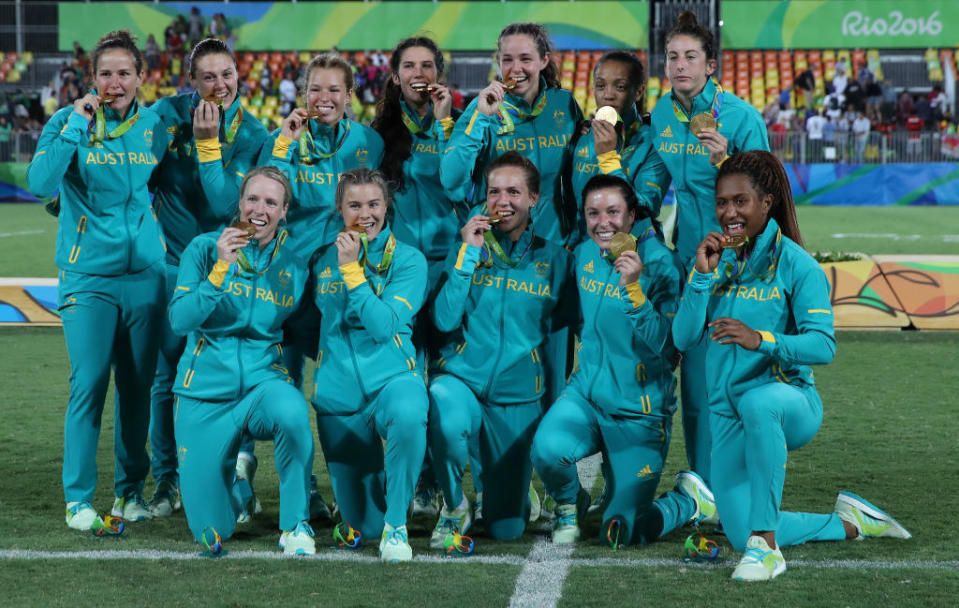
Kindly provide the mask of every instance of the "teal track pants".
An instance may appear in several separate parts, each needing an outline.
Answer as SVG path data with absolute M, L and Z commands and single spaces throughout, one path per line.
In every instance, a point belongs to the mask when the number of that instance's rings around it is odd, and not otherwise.
M 532 472 L 530 450 L 534 433 L 541 414 L 540 402 L 504 405 L 481 403 L 469 387 L 456 377 L 448 374 L 433 378 L 430 387 L 430 443 L 439 481 L 447 507 L 456 508 L 463 498 L 462 479 L 470 454 L 470 443 L 478 438 L 483 492 L 483 520 L 487 533 L 493 538 L 507 540 L 522 537 L 530 511 L 529 488 Z
M 173 384 L 175 380 L 177 365 L 185 347 L 186 339 L 173 333 L 168 317 L 164 314 L 155 376 L 151 391 L 151 409 L 150 428 L 151 470 L 154 480 L 158 484 L 162 481 L 177 484 L 177 455 L 173 419 Z M 178 270 L 178 266 L 166 265 L 165 302 L 169 302 L 175 289 Z
M 361 412 L 348 415 L 317 414 L 317 429 L 331 479 L 334 495 L 342 518 L 371 542 L 378 540 L 382 533 L 384 521 L 394 527 L 405 525 L 408 507 L 413 495 L 425 452 L 428 403 L 425 386 L 421 375 L 403 374 L 389 381 Z
M 116 496 L 129 497 L 141 493 L 150 466 L 146 446 L 150 412 L 150 387 L 154 376 L 164 303 L 164 263 L 159 262 L 140 272 L 117 276 L 98 276 L 66 271 L 59 272 L 58 303 L 71 365 L 70 392 L 64 427 L 64 456 L 62 477 L 66 502 L 92 501 L 97 481 L 96 451 L 100 432 L 102 414 L 112 365 L 116 388 L 114 440 L 115 463 L 114 490 Z
M 242 506 L 233 493 L 237 453 L 242 434 L 247 433 L 257 439 L 273 441 L 276 466 L 280 482 L 280 530 L 293 530 L 299 522 L 309 520 L 309 480 L 314 458 L 313 438 L 309 423 L 309 407 L 303 396 L 292 384 L 279 380 L 271 380 L 258 385 L 239 400 L 216 402 L 200 401 L 178 395 L 175 407 L 175 431 L 177 439 L 182 500 L 190 530 L 199 543 L 205 527 L 214 527 L 224 540 L 233 535 Z
M 686 452 L 689 468 L 696 472 L 711 487 L 711 454 L 712 450 L 710 417 L 708 403 L 706 375 L 706 352 L 709 341 L 708 336 L 704 336 L 700 342 L 682 354 L 681 365 L 680 390 L 681 412 Z M 688 277 L 694 266 L 695 260 L 690 260 L 684 267 L 684 277 Z
M 610 499 L 603 516 L 604 522 L 618 517 L 627 527 L 624 544 L 651 542 L 689 521 L 696 510 L 692 499 L 678 491 L 669 491 L 654 501 L 667 453 L 671 431 L 671 420 L 651 417 L 630 418 L 612 417 L 596 408 L 582 395 L 570 388 L 549 410 L 541 422 L 534 438 L 532 456 L 534 466 L 543 480 L 548 493 L 561 505 L 576 504 L 580 486 L 576 462 L 599 451 L 608 465 L 606 481 Z
M 734 406 L 738 419 L 712 414 L 711 418 L 714 447 L 712 488 L 726 536 L 735 549 L 742 551 L 751 532 L 775 530 L 777 543 L 782 546 L 798 545 L 810 541 L 845 540 L 844 526 L 838 515 L 780 511 L 788 451 L 800 448 L 814 437 L 822 422 L 823 410 L 821 401 L 814 387 L 799 388 L 784 383 L 771 383 L 748 390 Z

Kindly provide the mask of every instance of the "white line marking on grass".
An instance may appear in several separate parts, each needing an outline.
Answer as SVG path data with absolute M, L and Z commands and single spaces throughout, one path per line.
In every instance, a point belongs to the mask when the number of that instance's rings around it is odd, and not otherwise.
M 517 555 L 475 555 L 464 558 L 450 558 L 434 554 L 421 554 L 414 557 L 415 563 L 444 564 L 520 565 L 531 566 L 534 559 L 547 568 L 555 567 L 557 561 L 563 561 L 565 567 L 645 567 L 710 568 L 718 566 L 734 567 L 736 560 L 710 563 L 687 563 L 678 558 L 625 558 L 603 557 L 568 559 L 569 547 L 556 547 L 544 539 L 537 541 L 528 557 Z M 113 560 L 136 559 L 151 561 L 164 560 L 185 561 L 211 559 L 194 552 L 142 550 L 48 551 L 7 549 L 0 551 L 0 560 Z M 916 569 L 921 570 L 959 570 L 959 560 L 849 560 L 788 560 L 789 568 L 841 569 L 866 571 L 874 570 Z M 289 556 L 279 551 L 231 551 L 227 548 L 228 553 L 220 559 L 233 560 L 313 560 L 330 562 L 379 563 L 380 559 L 373 554 L 342 550 L 322 550 L 314 556 Z
M 45 233 L 45 230 L 24 230 L 26 231 L 21 231 L 5 233 L 0 233 L 0 238 L 6 237 L 39 234 Z
M 563 583 L 568 573 L 573 545 L 557 546 L 544 539 L 540 539 L 535 543 L 526 560 L 524 567 L 517 578 L 513 594 L 508 605 L 512 608 L 554 608 L 562 594 Z
M 58 286 L 58 278 L 44 278 L 22 277 L 0 277 L 0 286 L 20 286 L 24 285 L 33 286 Z

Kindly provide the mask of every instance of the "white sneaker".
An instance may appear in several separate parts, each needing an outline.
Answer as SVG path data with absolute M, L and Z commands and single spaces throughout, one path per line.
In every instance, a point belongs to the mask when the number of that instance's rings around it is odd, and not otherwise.
M 851 524 L 858 530 L 859 534 L 855 540 L 861 540 L 865 537 L 909 539 L 913 536 L 890 515 L 864 499 L 850 492 L 841 491 L 837 498 L 834 511 L 842 520 Z
M 750 581 L 762 581 L 771 580 L 786 570 L 786 566 L 784 558 L 779 547 L 775 549 L 770 549 L 764 538 L 757 535 L 749 536 L 744 554 L 732 575 L 733 580 Z
M 285 554 L 296 555 L 314 555 L 316 551 L 314 537 L 314 532 L 306 521 L 301 521 L 292 531 L 283 531 L 279 540 L 279 546 L 283 549 Z
M 530 509 L 529 522 L 534 522 L 539 519 L 541 512 L 541 500 L 532 482 L 531 482 L 529 487 Z
M 406 524 L 397 528 L 393 528 L 387 524 L 384 529 L 379 546 L 380 557 L 382 561 L 393 563 L 409 561 L 412 559 L 412 549 L 408 542 L 408 536 Z
M 100 518 L 89 502 L 84 501 L 82 502 L 70 502 L 66 504 L 65 521 L 70 528 L 83 531 L 89 531 L 94 528 L 95 522 Z
M 181 508 L 181 502 L 178 488 L 173 484 L 166 481 L 159 483 L 150 504 L 150 509 L 154 517 L 168 517 Z
M 554 511 L 556 518 L 553 526 L 552 537 L 553 544 L 560 545 L 569 545 L 573 544 L 579 540 L 581 533 L 578 524 L 577 504 L 558 504 Z
M 440 512 L 439 518 L 431 535 L 430 542 L 430 548 L 437 549 L 443 549 L 447 535 L 454 532 L 461 534 L 465 534 L 472 524 L 472 519 L 470 512 L 469 504 L 464 497 L 459 507 L 452 510 L 447 509 L 445 502 Z
M 438 503 L 439 495 L 432 488 L 424 487 L 420 487 L 416 492 L 412 501 L 411 508 L 411 517 L 437 517 L 440 510 Z
M 702 523 L 716 525 L 719 521 L 719 515 L 716 507 L 714 495 L 700 476 L 692 471 L 680 471 L 675 478 L 676 489 L 693 500 L 696 506 L 696 511 L 687 523 L 698 525 Z
M 154 515 L 140 494 L 128 498 L 116 497 L 111 512 L 111 516 L 121 518 L 127 522 L 135 522 L 153 519 Z

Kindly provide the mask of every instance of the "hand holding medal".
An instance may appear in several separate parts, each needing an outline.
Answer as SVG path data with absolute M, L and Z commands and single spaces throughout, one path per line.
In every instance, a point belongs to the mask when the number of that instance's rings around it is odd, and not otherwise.
M 238 252 L 247 245 L 255 233 L 256 228 L 249 222 L 241 221 L 233 224 L 222 232 L 216 243 L 218 258 L 220 260 L 232 264 L 237 262 Z
M 493 223 L 489 217 L 479 214 L 471 217 L 461 230 L 461 236 L 464 243 L 480 248 L 484 247 L 484 233 L 490 229 Z M 500 221 L 498 217 L 496 221 Z
M 280 134 L 294 141 L 298 141 L 306 128 L 310 119 L 319 117 L 320 112 L 313 112 L 300 108 L 296 108 L 283 120 Z
M 362 243 L 361 236 L 365 234 L 365 230 L 361 227 L 355 225 L 346 228 L 338 234 L 335 242 L 338 252 L 337 260 L 339 265 L 342 266 L 359 260 Z
M 222 98 L 213 93 L 199 100 L 193 116 L 193 127 L 195 139 L 212 139 L 218 137 L 220 122 L 222 111 Z
M 618 232 L 612 238 L 610 242 L 610 255 L 613 259 L 614 268 L 620 275 L 620 287 L 636 282 L 642 272 L 643 264 L 636 250 L 637 242 L 635 237 L 628 233 Z
M 690 130 L 709 151 L 709 159 L 712 166 L 718 166 L 727 155 L 728 145 L 728 141 L 718 130 L 718 126 L 716 121 L 712 114 L 705 112 L 693 116 L 690 120 Z

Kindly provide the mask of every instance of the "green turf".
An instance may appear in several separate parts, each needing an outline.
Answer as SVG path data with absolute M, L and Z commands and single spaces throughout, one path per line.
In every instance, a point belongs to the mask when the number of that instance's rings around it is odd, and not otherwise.
M 822 431 L 808 446 L 790 455 L 784 499 L 785 508 L 829 512 L 839 489 L 849 489 L 891 511 L 915 536 L 911 541 L 877 540 L 812 544 L 784 549 L 787 561 L 796 564 L 771 586 L 739 586 L 728 580 L 731 563 L 702 568 L 685 566 L 680 559 L 687 530 L 675 531 L 657 544 L 611 551 L 594 540 L 596 522 L 586 524 L 590 538 L 575 549 L 573 558 L 670 559 L 676 564 L 668 567 L 573 567 L 563 589 L 562 606 L 713 605 L 891 606 L 950 605 L 959 590 L 957 570 L 900 569 L 863 570 L 816 567 L 827 560 L 905 561 L 956 560 L 949 523 L 959 510 L 959 448 L 952 404 L 959 376 L 954 357 L 959 348 L 958 333 L 922 332 L 840 332 L 837 361 L 816 371 L 826 411 Z M 242 561 L 48 560 L 33 561 L 5 560 L 0 563 L 5 605 L 120 605 L 152 598 L 174 605 L 252 606 L 297 603 L 337 606 L 506 606 L 521 567 L 515 565 L 417 563 L 395 567 L 372 563 L 315 562 L 247 559 Z M 0 549 L 73 551 L 130 550 L 198 551 L 181 512 L 170 519 L 130 525 L 125 539 L 97 539 L 65 528 L 60 473 L 62 450 L 62 421 L 68 390 L 68 368 L 62 332 L 55 328 L 0 328 L 0 377 L 4 378 L 0 411 Z M 229 551 L 276 551 L 277 482 L 268 445 L 261 445 L 257 487 L 266 512 L 226 545 Z M 106 406 L 99 454 L 100 480 L 94 506 L 107 509 L 112 497 L 112 396 Z M 504 543 L 477 537 L 477 554 L 525 556 L 541 534 L 528 533 L 520 542 Z M 677 416 L 667 468 L 668 477 L 683 466 L 681 425 Z M 426 555 L 430 521 L 417 520 L 411 526 L 415 554 Z M 329 527 L 316 529 L 322 553 L 332 552 Z M 319 449 L 316 468 L 324 495 L 331 496 Z M 375 558 L 375 547 L 367 547 L 361 554 Z M 736 556 L 719 536 L 729 559 Z
M 854 251 L 872 254 L 955 254 L 959 247 L 959 207 L 839 207 L 799 206 L 798 213 L 801 229 L 809 251 Z M 0 204 L 0 214 L 4 227 L 0 233 L 0 277 L 56 277 L 57 270 L 53 260 L 56 237 L 56 220 L 45 212 L 39 204 Z M 878 238 L 836 238 L 832 235 L 843 234 L 897 234 L 899 238 L 884 237 Z M 672 211 L 664 207 L 663 220 Z M 909 235 L 922 235 L 917 240 Z

